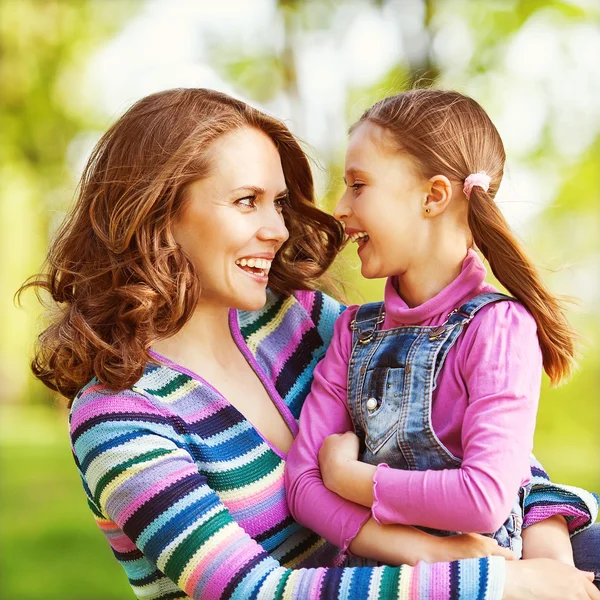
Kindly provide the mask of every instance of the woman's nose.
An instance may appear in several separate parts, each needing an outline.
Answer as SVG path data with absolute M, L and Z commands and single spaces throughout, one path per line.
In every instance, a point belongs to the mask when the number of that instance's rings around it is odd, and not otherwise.
M 259 231 L 259 236 L 263 239 L 278 242 L 281 246 L 289 237 L 289 232 L 286 226 L 282 213 L 276 210 L 271 210 L 265 218 Z

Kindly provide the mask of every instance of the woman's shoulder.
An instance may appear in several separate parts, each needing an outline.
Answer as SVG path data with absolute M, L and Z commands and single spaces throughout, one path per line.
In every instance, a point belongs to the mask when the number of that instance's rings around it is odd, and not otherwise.
M 316 290 L 299 290 L 286 297 L 267 290 L 267 301 L 261 309 L 254 311 L 237 311 L 239 325 L 243 337 L 247 339 L 251 336 L 263 337 L 260 332 L 272 334 L 275 329 L 295 330 L 299 328 L 308 329 L 317 329 L 324 341 L 330 341 L 335 321 L 345 309 L 345 305 L 323 292 Z
M 161 393 L 164 388 L 169 387 L 171 379 L 178 377 L 177 373 L 160 365 L 149 363 L 140 379 L 129 388 L 118 390 L 112 389 L 100 382 L 97 378 L 93 378 L 88 384 L 81 389 L 72 402 L 70 410 L 70 416 L 71 426 L 75 422 L 92 419 L 97 422 L 103 419 L 122 418 L 127 415 L 133 415 L 137 417 L 161 414 L 164 412 L 161 406 Z

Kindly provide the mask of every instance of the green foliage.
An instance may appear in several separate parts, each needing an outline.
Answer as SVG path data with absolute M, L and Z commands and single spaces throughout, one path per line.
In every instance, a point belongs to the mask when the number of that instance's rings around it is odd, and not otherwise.
M 16 312 L 12 303 L 12 296 L 24 279 L 39 270 L 55 224 L 56 212 L 64 210 L 73 195 L 74 183 L 70 179 L 66 158 L 68 147 L 78 133 L 95 128 L 105 128 L 106 120 L 94 99 L 85 94 L 85 70 L 90 53 L 131 15 L 140 0 L 4 0 L 0 5 L 0 79 L 2 87 L 0 98 L 0 130 L 3 136 L 0 148 L 0 254 L 3 263 L 0 272 L 0 328 L 3 332 L 0 342 L 0 374 L 5 384 L 0 391 L 0 401 L 49 401 L 50 397 L 43 388 L 31 381 L 24 356 L 30 356 L 35 327 L 34 323 L 40 312 L 32 298 L 27 298 L 27 311 Z
M 240 52 L 234 48 L 220 48 L 213 53 L 215 65 L 223 76 L 234 81 L 251 98 L 257 102 L 267 102 L 271 100 L 282 91 L 285 81 L 285 73 L 282 63 L 276 55 L 267 52 L 251 56 L 247 54 L 240 56 Z

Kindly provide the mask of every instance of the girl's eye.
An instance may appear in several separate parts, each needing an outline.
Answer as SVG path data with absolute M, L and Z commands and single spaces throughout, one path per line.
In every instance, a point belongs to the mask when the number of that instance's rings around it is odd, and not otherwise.
M 256 196 L 252 195 L 254 196 L 249 196 L 239 199 L 235 202 L 236 205 L 241 206 L 245 208 L 254 208 L 256 205 Z
M 352 185 L 348 187 L 350 187 L 356 192 L 362 187 L 365 185 L 361 183 L 355 183 Z

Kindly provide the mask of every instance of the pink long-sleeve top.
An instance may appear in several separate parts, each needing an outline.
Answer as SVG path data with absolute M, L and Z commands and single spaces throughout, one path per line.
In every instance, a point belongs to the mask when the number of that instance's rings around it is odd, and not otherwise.
M 359 307 L 351 305 L 339 318 L 335 326 L 333 339 L 324 359 L 316 367 L 312 388 L 302 410 L 299 433 L 290 451 L 286 468 L 286 482 L 288 503 L 293 516 L 301 523 L 345 549 L 371 515 L 382 524 L 410 524 L 455 531 L 486 533 L 496 531 L 507 518 L 520 486 L 530 479 L 529 456 L 532 448 L 542 369 L 542 359 L 534 319 L 520 303 L 504 300 L 484 307 L 466 328 L 449 352 L 438 378 L 432 401 L 432 426 L 441 443 L 453 454 L 462 459 L 462 466 L 456 469 L 417 471 L 394 469 L 379 465 L 374 476 L 374 501 L 371 510 L 348 501 L 325 488 L 319 471 L 318 452 L 327 435 L 354 430 L 347 406 L 347 370 L 352 348 L 352 333 L 349 326 Z M 435 297 L 414 308 L 408 307 L 396 290 L 393 279 L 388 280 L 385 289 L 385 329 L 406 326 L 433 326 L 443 324 L 449 312 L 478 294 L 497 290 L 485 282 L 486 269 L 476 253 L 469 251 L 458 277 Z

